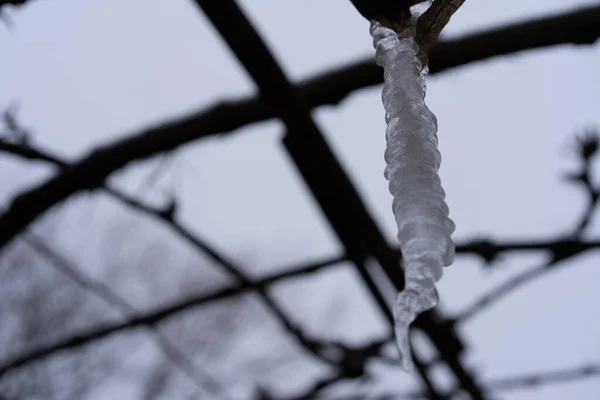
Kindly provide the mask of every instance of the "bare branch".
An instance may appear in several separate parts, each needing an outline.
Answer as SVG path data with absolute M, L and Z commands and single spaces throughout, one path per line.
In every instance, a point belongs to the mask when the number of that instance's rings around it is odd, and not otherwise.
M 456 254 L 472 254 L 480 256 L 485 259 L 495 259 L 500 253 L 519 251 L 544 251 L 564 253 L 577 252 L 600 247 L 600 240 L 588 240 L 568 238 L 541 240 L 528 239 L 501 241 L 482 238 L 456 243 Z M 63 168 L 69 165 L 66 161 L 44 150 L 34 147 L 29 144 L 25 145 L 12 143 L 0 138 L 0 151 L 30 160 L 47 162 Z M 163 210 L 148 206 L 115 189 L 103 187 L 102 189 L 117 200 L 143 213 L 157 217 L 168 225 L 172 225 L 173 221 L 165 220 Z M 576 225 L 580 229 L 581 222 Z M 199 245 L 204 250 L 205 246 Z M 589 214 L 588 210 L 584 214 Z
M 113 334 L 119 333 L 161 322 L 167 319 L 200 306 L 222 299 L 238 295 L 243 292 L 264 288 L 279 281 L 310 274 L 335 265 L 345 261 L 346 257 L 336 257 L 325 261 L 303 266 L 284 272 L 272 275 L 254 282 L 216 290 L 202 295 L 191 296 L 187 298 L 159 308 L 152 312 L 137 316 L 126 322 L 99 325 L 53 344 L 30 352 L 0 364 L 0 376 L 12 369 L 26 365 L 44 358 L 60 351 L 79 347 L 107 337 Z
M 509 251 L 547 251 L 557 254 L 576 254 L 591 249 L 600 247 L 600 241 L 586 241 L 567 239 L 556 239 L 558 240 L 538 241 L 527 240 L 517 241 L 495 242 L 488 240 L 475 240 L 457 244 L 456 249 L 457 254 L 476 254 L 485 259 L 492 259 L 501 253 Z M 325 267 L 343 262 L 347 258 L 343 256 L 320 261 L 311 266 L 306 267 L 288 268 L 292 273 L 288 274 L 279 274 L 258 282 L 244 284 L 235 288 L 219 291 L 212 295 L 207 295 L 204 299 L 200 297 L 194 302 L 190 302 L 190 307 L 236 295 L 257 288 L 264 288 L 283 279 L 317 271 Z M 46 152 L 27 146 L 12 144 L 0 139 L 0 150 L 28 159 L 50 162 L 58 166 L 67 166 L 66 162 Z M 163 218 L 160 210 L 154 209 L 111 189 L 106 189 L 111 196 L 141 212 L 154 216 L 158 216 L 160 220 L 166 223 L 178 233 L 177 224 L 172 220 Z M 492 295 L 493 299 L 481 299 L 469 310 L 457 317 L 457 321 L 461 322 L 478 312 L 477 309 L 486 307 L 500 297 L 517 288 L 516 281 L 508 282 L 497 290 L 498 295 Z M 518 281 L 523 284 L 549 271 L 549 266 L 545 266 L 530 275 L 530 272 L 524 273 Z M 191 234 L 184 230 L 184 239 Z M 187 305 L 180 310 L 176 308 L 175 313 L 185 310 Z M 192 236 L 191 244 L 199 241 Z M 206 249 L 200 240 L 199 248 Z M 126 326 L 121 329 L 129 329 L 134 326 Z
M 0 0 L 0 9 L 6 5 L 19 6 L 21 6 L 28 2 L 30 0 Z
M 123 317 L 129 320 L 140 315 L 139 311 L 114 291 L 107 285 L 84 274 L 79 267 L 45 243 L 39 238 L 32 234 L 24 235 L 24 241 L 35 251 L 50 262 L 52 266 L 85 290 L 89 291 L 119 311 Z M 149 324 L 148 327 L 154 335 L 155 341 L 168 361 L 191 379 L 202 392 L 207 391 L 220 398 L 229 399 L 225 387 L 206 371 L 196 366 L 192 359 L 166 336 L 156 324 Z
M 419 51 L 418 55 L 423 66 L 425 66 L 429 57 L 429 53 L 436 42 L 442 30 L 446 25 L 456 10 L 463 4 L 465 0 L 434 0 L 432 4 L 424 14 L 419 17 L 417 24 L 416 40 L 419 45 Z
M 600 188 L 594 185 L 592 177 L 592 163 L 598 156 L 598 152 L 600 148 L 600 133 L 596 128 L 587 129 L 581 134 L 576 137 L 576 142 L 574 148 L 576 156 L 580 159 L 580 167 L 577 172 L 567 175 L 567 180 L 582 187 L 587 196 L 588 203 L 586 208 L 575 227 L 574 237 L 580 237 L 584 232 L 591 221 L 594 212 L 600 199 Z
M 114 143 L 99 147 L 66 171 L 43 184 L 15 198 L 10 208 L 0 216 L 0 249 L 40 215 L 59 202 L 79 191 L 97 188 L 110 174 L 135 160 L 141 160 L 201 138 L 220 133 L 230 132 L 248 124 L 274 118 L 274 111 L 261 99 L 257 97 L 219 103 L 205 111 L 200 111 L 192 115 L 147 129 Z M 552 17 L 535 20 L 439 43 L 432 51 L 429 72 L 434 73 L 471 62 L 524 50 L 567 43 L 582 44 L 592 44 L 600 35 L 600 5 Z M 382 83 L 382 72 L 370 58 L 364 61 L 310 78 L 296 86 L 296 90 L 307 98 L 308 105 L 312 108 L 328 104 L 337 104 L 354 90 Z
M 564 239 L 550 244 L 551 256 L 548 262 L 538 267 L 524 272 L 504 282 L 484 295 L 454 319 L 455 322 L 463 322 L 524 285 L 552 271 L 562 262 L 582 253 L 587 250 L 598 247 L 599 241 L 587 242 L 589 246 L 572 238 L 580 238 L 585 230 L 597 205 L 599 189 L 591 183 L 591 162 L 598 154 L 600 147 L 600 138 L 595 130 L 585 136 L 577 138 L 576 154 L 581 160 L 580 170 L 570 176 L 570 180 L 583 186 L 589 200 L 589 204 L 583 212 L 579 222 L 568 239 Z M 489 250 L 479 254 L 486 254 L 487 260 L 492 260 L 496 254 Z
M 103 184 L 102 189 L 113 198 L 126 205 L 149 216 L 156 218 L 168 226 L 172 231 L 198 251 L 207 255 L 222 267 L 228 273 L 241 282 L 252 285 L 250 278 L 244 273 L 242 269 L 235 265 L 196 234 L 175 219 L 173 206 L 162 209 L 151 207 L 139 201 L 124 193 Z M 324 344 L 309 337 L 296 325 L 290 319 L 279 305 L 274 301 L 265 288 L 257 286 L 256 290 L 263 302 L 274 314 L 287 331 L 310 353 L 323 361 L 331 363 L 330 359 L 323 355 L 321 349 Z M 40 160 L 46 161 L 63 168 L 67 168 L 69 164 L 55 156 L 29 146 L 13 144 L 0 139 L 0 151 L 8 152 L 27 159 Z
M 572 368 L 567 368 L 559 370 L 540 372 L 492 380 L 487 383 L 487 387 L 500 391 L 528 388 L 551 384 L 556 384 L 567 383 L 579 380 L 587 379 L 600 376 L 600 364 L 596 363 Z
M 455 322 L 461 323 L 466 321 L 514 291 L 521 288 L 525 285 L 556 269 L 562 262 L 570 259 L 586 250 L 575 250 L 565 253 L 556 253 L 549 262 L 536 268 L 531 269 L 507 280 L 484 295 L 464 311 L 457 316 L 453 318 Z
M 505 391 L 530 388 L 539 387 L 545 385 L 568 383 L 600 376 L 600 364 L 596 363 L 572 368 L 567 368 L 550 371 L 538 372 L 520 375 L 513 377 L 495 379 L 485 382 L 485 386 L 492 391 Z M 317 397 L 316 400 L 320 399 L 337 400 L 386 400 L 425 399 L 424 394 L 412 392 L 407 392 L 403 393 L 388 393 L 375 397 L 371 395 L 359 395 L 337 396 Z M 459 393 L 453 393 L 450 397 L 451 398 Z

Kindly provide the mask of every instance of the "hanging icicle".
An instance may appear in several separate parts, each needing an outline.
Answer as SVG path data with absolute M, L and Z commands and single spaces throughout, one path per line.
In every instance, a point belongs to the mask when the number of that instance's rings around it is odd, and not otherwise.
M 398 226 L 398 237 L 402 253 L 405 276 L 405 289 L 398 295 L 394 309 L 396 339 L 404 369 L 410 371 L 413 367 L 409 336 L 409 326 L 418 314 L 437 306 L 438 298 L 435 282 L 441 278 L 444 266 L 450 265 L 454 258 L 454 245 L 450 237 L 456 226 L 448 217 L 449 210 L 444 200 L 445 196 L 438 173 L 441 157 L 437 147 L 437 119 L 425 104 L 427 66 L 423 69 L 418 56 L 419 47 L 414 38 L 416 30 L 414 17 L 411 24 L 399 34 L 375 21 L 371 21 L 371 33 L 373 37 L 377 64 L 384 68 L 384 82 L 382 98 L 385 111 L 387 147 L 385 153 L 386 167 L 385 176 L 389 183 L 389 189 L 393 197 L 393 210 Z

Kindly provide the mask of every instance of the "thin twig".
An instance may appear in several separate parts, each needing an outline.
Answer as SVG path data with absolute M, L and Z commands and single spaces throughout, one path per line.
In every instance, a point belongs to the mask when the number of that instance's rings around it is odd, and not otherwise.
M 489 380 L 483 384 L 492 391 L 506 391 L 539 387 L 541 386 L 568 383 L 592 378 L 596 378 L 600 376 L 600 364 L 596 363 L 576 367 L 524 374 L 512 377 L 500 378 Z M 377 396 L 373 396 L 368 394 L 360 395 L 334 396 L 320 397 L 314 399 L 333 400 L 394 400 L 417 399 L 424 400 L 428 398 L 423 394 L 416 392 L 406 392 L 402 393 L 388 393 Z M 455 392 L 450 395 L 455 397 L 459 392 Z
M 50 262 L 52 266 L 85 290 L 89 291 L 107 303 L 119 312 L 127 321 L 140 316 L 140 312 L 123 298 L 112 290 L 109 286 L 84 274 L 81 269 L 70 260 L 51 247 L 33 233 L 23 234 L 23 240 L 36 252 Z M 200 390 L 209 392 L 220 398 L 230 399 L 224 385 L 206 371 L 196 365 L 191 358 L 168 338 L 160 329 L 156 323 L 146 325 L 152 332 L 156 343 L 162 351 L 166 359 L 174 366 L 191 379 Z
M 600 364 L 596 363 L 572 368 L 567 368 L 559 370 L 532 373 L 511 377 L 495 379 L 488 382 L 487 386 L 495 390 L 501 391 L 537 387 L 544 385 L 567 383 L 579 380 L 588 379 L 594 377 L 596 378 L 600 376 Z
M 128 206 L 147 215 L 157 218 L 166 225 L 181 238 L 195 249 L 207 255 L 238 280 L 246 285 L 252 286 L 251 279 L 238 267 L 212 247 L 203 239 L 175 219 L 174 207 L 168 207 L 164 210 L 155 208 L 141 202 L 124 193 L 104 184 L 101 188 L 113 198 Z M 264 303 L 273 313 L 291 335 L 305 348 L 316 357 L 328 363 L 334 362 L 323 355 L 321 349 L 325 344 L 310 338 L 297 326 L 290 319 L 279 305 L 273 300 L 264 287 L 257 287 L 257 292 Z M 13 144 L 0 139 L 0 151 L 6 151 L 26 158 L 46 161 L 65 169 L 69 167 L 68 163 L 55 156 L 29 146 Z
M 454 318 L 454 322 L 464 322 L 519 288 L 554 270 L 562 262 L 570 259 L 590 249 L 597 247 L 598 241 L 588 242 L 589 246 L 578 240 L 583 234 L 590 221 L 599 200 L 600 190 L 593 185 L 591 177 L 592 162 L 598 155 L 600 148 L 600 134 L 594 130 L 581 137 L 577 137 L 576 153 L 581 162 L 579 171 L 573 174 L 568 175 L 569 180 L 582 186 L 586 192 L 589 202 L 572 233 L 565 239 L 555 241 L 548 250 L 551 250 L 551 256 L 548 262 L 520 274 L 507 280 L 478 299 L 470 306 Z M 488 251 L 487 256 L 490 261 L 498 254 Z
M 472 318 L 511 293 L 521 288 L 525 285 L 534 281 L 552 271 L 557 267 L 561 265 L 559 262 L 565 261 L 582 252 L 581 251 L 560 259 L 552 258 L 549 262 L 521 273 L 516 276 L 505 281 L 475 301 L 467 308 L 453 318 L 456 323 L 463 323 Z
M 157 323 L 193 309 L 223 299 L 236 296 L 242 293 L 266 287 L 281 281 L 314 273 L 337 265 L 346 260 L 345 255 L 317 263 L 298 267 L 294 269 L 288 269 L 281 273 L 275 274 L 248 284 L 242 284 L 222 289 L 218 289 L 205 294 L 192 296 L 186 298 L 138 316 L 125 322 L 100 324 L 50 345 L 36 349 L 6 361 L 0 365 L 0 376 L 12 369 L 27 365 L 64 350 L 70 349 L 89 344 L 115 334 Z
M 423 66 L 427 64 L 430 52 L 437 40 L 441 32 L 452 16 L 464 2 L 466 0 L 434 0 L 430 7 L 419 18 L 417 24 L 416 40 L 419 45 L 419 50 L 418 55 Z

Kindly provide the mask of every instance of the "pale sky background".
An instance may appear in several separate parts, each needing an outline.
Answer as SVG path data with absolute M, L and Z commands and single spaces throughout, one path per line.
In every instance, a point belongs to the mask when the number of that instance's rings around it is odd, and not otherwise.
M 186 0 L 38 0 L 10 13 L 17 28 L 10 31 L 0 25 L 0 108 L 16 100 L 21 104 L 19 118 L 34 132 L 37 145 L 73 160 L 100 144 L 137 132 L 140 128 L 208 106 L 216 101 L 255 93 L 252 82 L 193 2 Z M 443 182 L 459 242 L 481 236 L 494 239 L 551 238 L 571 230 L 586 201 L 582 193 L 561 181 L 561 174 L 576 167 L 567 152 L 575 132 L 589 126 L 600 126 L 600 47 L 598 43 L 590 47 L 558 46 L 474 63 L 429 78 L 427 103 L 438 118 Z M 281 146 L 282 124 L 273 121 L 253 125 L 226 137 L 203 140 L 180 150 L 166 174 L 145 197 L 159 204 L 172 189 L 182 201 L 178 217 L 244 267 L 253 276 L 262 276 L 278 269 L 336 254 L 342 250 Z M 600 361 L 600 320 L 592 304 L 600 304 L 598 253 L 592 251 L 573 259 L 573 267 L 563 268 L 509 296 L 462 326 L 460 331 L 469 347 L 465 361 L 483 380 Z M 373 54 L 367 23 L 346 0 L 245 0 L 240 2 L 292 81 Z M 165 280 L 172 265 L 193 264 L 198 257 L 158 224 L 133 215 L 101 195 L 78 195 L 57 208 L 32 229 L 42 232 L 49 226 L 60 227 L 52 242 L 99 277 L 106 265 L 162 263 Z M 383 174 L 384 125 L 379 86 L 355 92 L 338 106 L 317 109 L 313 115 L 390 241 L 396 240 L 391 200 Z M 347 266 L 277 287 L 276 294 L 308 331 L 357 343 L 384 333 L 383 320 Z M 257 378 L 282 390 L 302 387 L 321 370 L 307 361 L 267 376 L 252 376 L 251 363 L 288 342 L 271 337 L 273 327 L 245 327 L 249 322 L 232 312 L 251 335 L 235 342 L 215 367 L 219 376 L 243 395 Z M 505 256 L 490 273 L 476 258 L 460 256 L 440 282 L 441 309 L 448 314 L 458 312 L 496 284 L 545 260 L 542 255 Z M 448 37 L 597 3 L 589 0 L 525 0 L 519 1 L 467 0 L 443 33 Z M 49 177 L 52 169 L 0 156 L 0 204 L 6 204 L 14 194 Z M 600 379 L 501 394 L 497 398 L 539 400 L 600 398 Z M 135 194 L 159 158 L 131 166 L 111 179 L 121 188 Z M 146 308 L 177 297 L 178 292 L 145 295 L 133 276 L 117 288 L 132 302 Z M 133 398 L 132 389 L 116 377 L 92 398 Z M 415 388 L 412 377 L 387 369 L 380 387 Z M 226 280 L 218 272 L 201 272 L 196 291 Z M 600 235 L 600 222 L 596 216 L 589 229 L 589 238 Z M 169 252 L 152 251 L 153 245 L 168 246 Z M 115 235 L 114 227 L 121 227 L 126 233 Z M 333 312 L 340 321 L 328 323 Z

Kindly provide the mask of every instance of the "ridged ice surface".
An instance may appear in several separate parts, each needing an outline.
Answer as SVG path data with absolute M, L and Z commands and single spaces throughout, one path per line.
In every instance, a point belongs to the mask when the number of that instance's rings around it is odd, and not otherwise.
M 405 289 L 398 295 L 394 309 L 396 339 L 404 369 L 410 371 L 413 367 L 409 337 L 409 325 L 419 314 L 437 305 L 438 298 L 435 282 L 441 278 L 444 266 L 450 265 L 454 258 L 454 245 L 450 237 L 456 226 L 448 217 L 449 211 L 444 199 L 445 195 L 438 173 L 441 157 L 437 147 L 437 119 L 425 104 L 427 68 L 423 68 L 417 55 L 418 45 L 413 38 L 415 33 L 414 27 L 405 29 L 400 36 L 377 22 L 371 22 L 371 33 L 373 37 L 377 64 L 384 68 L 384 83 L 382 96 L 387 126 L 386 135 L 387 145 L 385 153 L 386 166 L 385 173 L 393 199 L 393 210 L 398 226 L 398 237 L 402 253 L 405 276 Z

